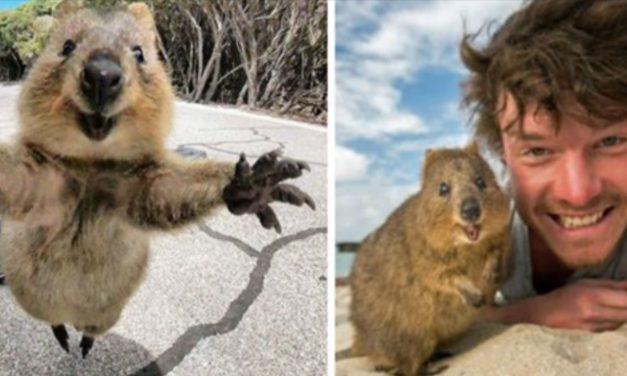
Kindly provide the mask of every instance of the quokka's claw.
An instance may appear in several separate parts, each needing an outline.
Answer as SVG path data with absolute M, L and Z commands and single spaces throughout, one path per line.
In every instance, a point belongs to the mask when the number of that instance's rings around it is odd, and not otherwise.
M 315 202 L 313 200 L 309 195 L 301 190 L 297 187 L 289 184 L 280 184 L 274 188 L 272 192 L 272 196 L 273 200 L 287 203 L 298 206 L 302 206 L 304 204 L 308 205 L 311 209 L 315 210 L 316 208 Z
M 282 149 L 278 148 L 276 149 L 275 149 L 262 155 L 261 157 L 265 157 L 271 159 L 271 160 L 275 160 L 282 156 L 283 154 L 283 153 Z
M 250 165 L 246 159 L 246 157 L 244 153 L 240 153 L 240 158 L 237 164 L 236 165 L 234 178 L 238 180 L 243 180 L 248 178 L 252 173 L 252 171 Z
M 254 175 L 258 178 L 262 178 L 275 172 L 276 170 L 278 158 L 282 155 L 282 151 L 280 149 L 276 149 L 272 151 L 261 155 L 254 164 L 252 168 Z
M 274 228 L 277 233 L 281 233 L 282 229 L 277 217 L 274 211 L 269 207 L 271 206 L 266 205 L 259 210 L 256 214 L 264 228 L 269 229 Z
M 310 172 L 311 170 L 311 169 L 308 163 L 303 161 L 295 161 L 298 165 L 301 170 L 306 170 Z
M 62 348 L 68 353 L 69 353 L 69 347 L 68 342 L 69 336 L 64 325 L 63 324 L 55 326 L 52 326 L 52 330 L 55 337 Z
M 277 170 L 278 170 L 277 174 L 279 179 L 283 180 L 289 178 L 294 178 L 298 177 L 302 175 L 302 170 L 310 171 L 310 167 L 306 162 L 290 159 L 284 159 L 279 162 Z
M 480 308 L 486 304 L 485 296 L 481 292 L 477 291 L 477 292 L 469 290 L 460 289 L 459 291 L 461 294 L 467 305 L 476 308 Z
M 81 340 L 80 345 L 80 346 L 82 350 L 82 354 L 83 360 L 87 356 L 93 346 L 94 342 L 94 338 L 90 337 L 84 335 Z

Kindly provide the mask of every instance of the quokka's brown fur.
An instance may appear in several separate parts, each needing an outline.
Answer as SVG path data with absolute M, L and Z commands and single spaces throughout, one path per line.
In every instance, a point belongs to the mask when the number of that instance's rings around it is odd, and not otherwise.
M 155 26 L 151 13 L 144 3 L 105 12 L 79 8 L 69 3 L 57 13 L 59 25 L 23 85 L 19 102 L 20 131 L 17 144 L 0 146 L 0 213 L 4 216 L 0 250 L 8 284 L 17 301 L 29 314 L 52 325 L 71 324 L 92 338 L 105 332 L 116 323 L 124 306 L 145 275 L 148 260 L 149 234 L 152 230 L 170 230 L 199 219 L 223 203 L 221 192 L 234 175 L 234 164 L 208 161 L 187 161 L 166 150 L 165 139 L 172 121 L 173 94 L 168 76 L 158 58 Z M 93 112 L 80 93 L 81 72 L 85 61 L 97 53 L 107 53 L 119 63 L 124 74 L 123 90 L 117 99 L 103 110 L 104 115 L 117 117 L 109 137 L 99 141 L 90 140 L 81 130 L 79 114 Z M 69 39 L 76 45 L 69 58 L 61 54 Z M 140 45 L 146 62 L 139 63 L 133 49 Z
M 496 183 L 494 175 L 473 144 L 464 149 L 446 149 L 427 152 L 423 170 L 421 191 L 408 199 L 392 213 L 384 224 L 364 240 L 359 249 L 350 279 L 352 297 L 350 311 L 350 319 L 356 331 L 352 355 L 369 355 L 379 369 L 395 370 L 399 375 L 412 376 L 427 371 L 426 364 L 438 347 L 454 339 L 470 327 L 478 312 L 478 306 L 492 301 L 503 263 L 509 248 L 508 201 Z M 469 202 L 475 202 L 480 209 L 480 215 L 469 220 L 462 215 L 462 207 L 466 208 Z

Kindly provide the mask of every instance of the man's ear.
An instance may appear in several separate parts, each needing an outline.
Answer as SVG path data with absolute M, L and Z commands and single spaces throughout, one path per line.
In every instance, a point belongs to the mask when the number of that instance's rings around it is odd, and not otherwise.
M 128 11 L 135 16 L 139 23 L 141 29 L 146 30 L 155 31 L 155 23 L 150 9 L 145 3 L 137 2 L 138 3 L 133 3 L 128 6 Z
M 77 0 L 65 0 L 60 3 L 57 6 L 54 10 L 52 14 L 53 18 L 59 21 L 64 19 L 79 11 L 83 8 L 82 4 Z
M 498 158 L 503 165 L 503 166 L 507 166 L 506 159 L 505 160 L 504 150 L 503 146 L 501 146 L 498 151 Z

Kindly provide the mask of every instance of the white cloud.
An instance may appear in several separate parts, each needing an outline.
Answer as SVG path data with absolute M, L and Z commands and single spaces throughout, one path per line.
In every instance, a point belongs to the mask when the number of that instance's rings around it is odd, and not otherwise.
M 406 141 L 401 141 L 395 144 L 393 151 L 396 152 L 410 152 L 418 154 L 423 154 L 427 149 L 431 149 L 444 147 L 448 148 L 465 147 L 470 140 L 470 135 L 467 133 L 456 133 L 452 134 L 448 134 L 437 137 L 433 137 Z
M 385 75 L 379 71 L 374 73 L 366 71 L 367 64 L 354 61 L 350 58 L 343 61 L 337 60 L 336 65 L 336 118 L 338 139 L 342 141 L 357 138 L 375 139 L 389 134 L 408 133 L 418 133 L 426 131 L 423 121 L 417 116 L 409 111 L 399 108 L 401 97 L 401 92 L 388 82 L 379 78 Z M 393 65 L 387 69 L 393 69 Z
M 338 46 L 350 52 L 337 54 L 336 71 L 337 135 L 341 142 L 357 138 L 373 139 L 390 135 L 406 133 L 422 133 L 427 131 L 424 120 L 416 113 L 401 107 L 400 82 L 414 79 L 423 67 L 437 65 L 458 73 L 462 71 L 458 56 L 458 44 L 464 32 L 464 21 L 468 32 L 475 32 L 488 21 L 501 20 L 520 6 L 521 1 L 461 1 L 416 1 L 408 2 L 338 1 L 336 29 Z
M 457 58 L 457 46 L 464 32 L 476 32 L 487 22 L 495 20 L 504 20 L 506 16 L 519 8 L 522 1 L 518 0 L 510 1 L 465 1 L 434 1 L 406 2 L 404 6 L 395 8 L 380 19 L 378 30 L 367 38 L 357 41 L 349 47 L 357 54 L 384 57 L 389 60 L 404 59 L 421 56 L 417 64 L 436 64 L 449 63 Z M 466 30 L 463 29 L 466 22 Z
M 366 176 L 369 160 L 366 156 L 346 147 L 340 145 L 336 145 L 335 152 L 335 159 L 336 181 L 341 182 L 354 181 L 362 179 Z
M 341 186 L 336 189 L 336 237 L 338 242 L 345 241 L 360 241 L 368 234 L 380 226 L 391 212 L 403 202 L 412 194 L 418 191 L 418 185 L 386 185 L 372 181 L 368 184 L 357 186 Z

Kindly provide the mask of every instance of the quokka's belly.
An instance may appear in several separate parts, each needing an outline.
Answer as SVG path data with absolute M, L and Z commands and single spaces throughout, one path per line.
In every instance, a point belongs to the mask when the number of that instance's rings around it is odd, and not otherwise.
M 87 227 L 78 239 L 70 232 L 61 236 L 43 238 L 41 229 L 30 229 L 26 231 L 18 226 L 14 230 L 9 226 L 0 238 L 0 250 L 9 285 L 16 299 L 27 312 L 39 319 L 53 323 L 83 324 L 86 317 L 91 317 L 97 321 L 99 315 L 110 315 L 112 310 L 120 310 L 144 277 L 148 259 L 148 240 L 142 233 L 131 234 L 128 230 L 111 231 L 111 228 L 103 228 L 100 233 L 93 232 Z

